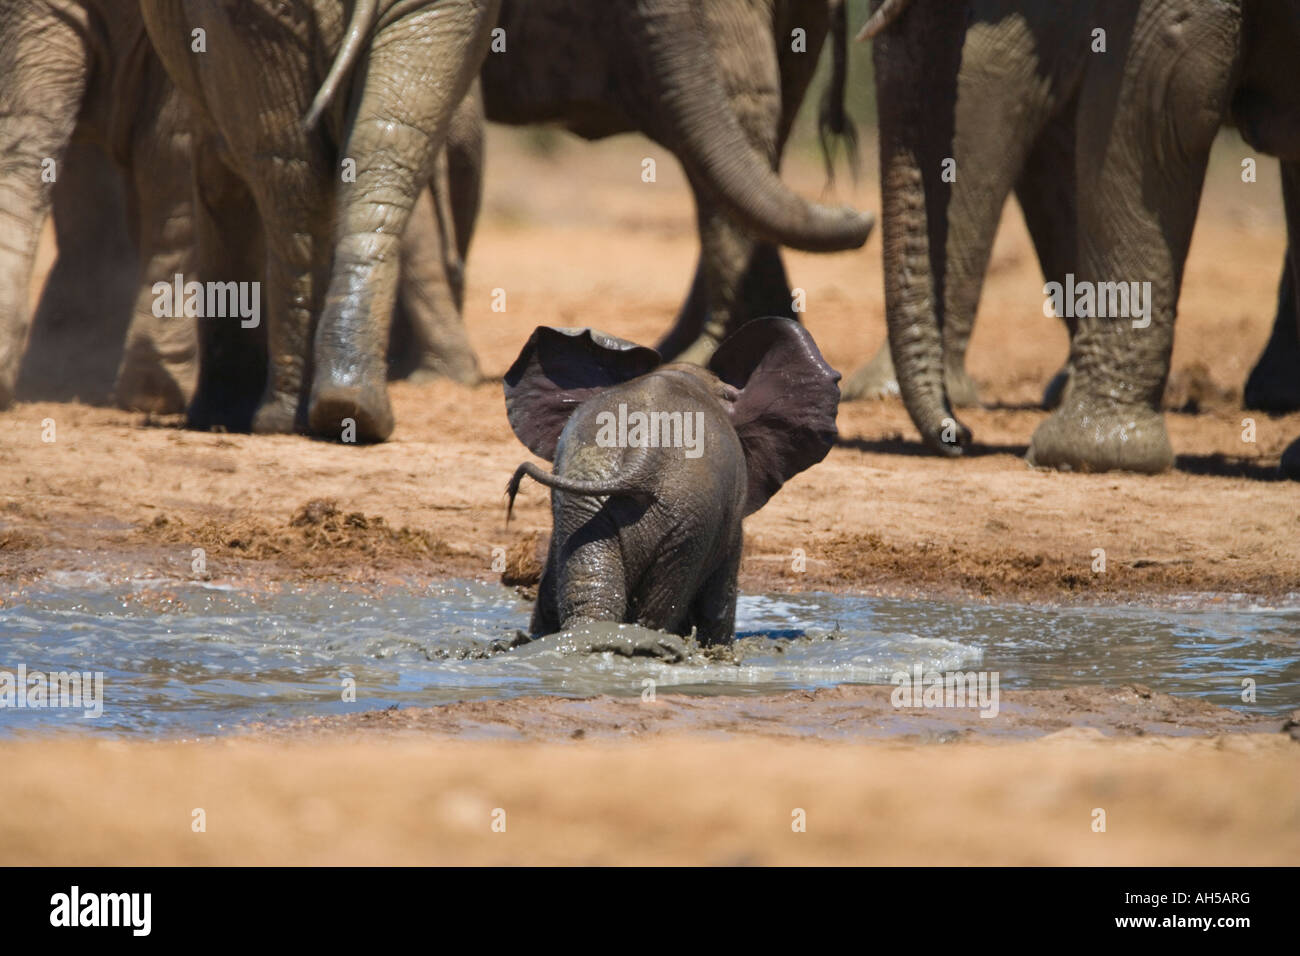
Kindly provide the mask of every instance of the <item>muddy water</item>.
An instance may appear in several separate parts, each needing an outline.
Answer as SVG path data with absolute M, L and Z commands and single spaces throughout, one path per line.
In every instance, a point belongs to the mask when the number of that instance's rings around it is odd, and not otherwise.
M 640 694 L 648 678 L 661 690 L 708 694 L 751 694 L 846 683 L 888 683 L 898 671 L 996 670 L 1002 689 L 1138 682 L 1160 690 L 1262 713 L 1282 713 L 1300 705 L 1300 607 L 1270 608 L 1237 604 L 1214 609 L 1064 608 L 959 604 L 820 594 L 742 596 L 738 611 L 738 643 L 727 654 L 709 654 L 636 628 L 511 646 L 531 607 L 505 587 L 454 581 L 420 591 L 369 592 L 318 585 L 261 594 L 159 579 L 116 584 L 90 575 L 56 575 L 0 606 L 0 690 L 5 670 L 103 672 L 103 714 L 88 720 L 81 709 L 0 708 L 0 736 L 54 730 L 186 735 L 231 730 L 242 723 L 407 705 L 538 694 Z M 1256 701 L 1243 703 L 1243 681 L 1254 681 Z M 355 682 L 355 702 L 344 699 L 349 682 Z

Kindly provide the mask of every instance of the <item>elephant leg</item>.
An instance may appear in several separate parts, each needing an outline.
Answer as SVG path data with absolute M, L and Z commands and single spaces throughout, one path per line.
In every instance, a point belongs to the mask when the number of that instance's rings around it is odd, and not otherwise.
M 932 217 L 942 217 L 945 231 L 941 255 L 931 255 L 934 294 L 943 300 L 938 315 L 944 391 L 950 407 L 970 407 L 978 404 L 978 390 L 965 368 L 966 355 L 997 229 L 1008 196 L 1017 183 L 1054 108 L 1049 97 L 1027 95 L 1036 61 L 1024 52 L 1033 49 L 1032 39 L 998 22 L 970 27 L 964 44 L 966 57 L 958 75 L 950 142 L 929 136 L 920 159 L 922 176 L 928 180 L 925 201 Z M 880 397 L 893 391 L 893 364 L 883 351 L 852 375 L 842 391 L 846 399 Z M 1021 70 L 1011 76 L 999 53 Z M 940 196 L 947 189 L 946 203 Z
M 558 593 L 555 569 L 556 563 L 553 555 L 549 554 L 539 582 L 537 596 L 529 628 L 529 635 L 534 637 L 554 633 L 560 629 L 560 622 L 558 616 Z
M 1284 260 L 1279 286 L 1275 319 L 1270 336 L 1264 350 L 1250 373 L 1244 388 L 1244 408 L 1276 413 L 1300 409 L 1300 337 L 1297 333 L 1297 306 L 1295 277 L 1290 247 Z
M 701 250 L 691 290 L 673 326 L 657 346 L 666 359 L 705 364 L 721 342 L 749 319 L 767 315 L 795 318 L 788 279 L 776 245 L 756 238 L 719 207 L 704 180 L 687 167 L 687 172 L 695 197 Z M 808 78 L 801 73 L 815 64 L 816 53 L 799 54 L 809 58 L 784 65 L 791 77 L 783 76 L 781 51 L 790 41 L 789 36 L 773 38 L 772 11 L 759 4 L 743 10 L 736 4 L 705 4 L 711 34 L 719 39 L 714 61 L 731 109 L 748 141 L 776 171 L 788 122 L 782 109 L 787 86 L 792 95 L 806 89 Z M 817 51 L 825 34 L 825 24 L 814 38 Z
M 1078 232 L 1077 187 L 1074 174 L 1075 152 L 1075 106 L 1070 102 L 1047 126 L 1027 158 L 1024 169 L 1016 185 L 1016 194 L 1046 282 L 1064 282 L 1066 274 L 1076 272 L 1078 261 Z M 1071 375 L 1068 363 L 1054 375 L 1046 388 L 1042 402 L 1044 408 L 1052 409 L 1058 406 Z M 1072 316 L 1066 316 L 1065 322 L 1072 339 L 1077 323 Z
M 686 523 L 674 528 L 665 539 L 660 528 L 649 537 L 639 537 L 625 568 L 628 578 L 635 583 L 629 599 L 629 618 L 641 626 L 685 636 L 694 628 L 702 644 L 730 638 L 730 626 L 734 621 L 735 588 L 742 545 L 738 528 L 723 545 L 726 523 L 718 513 L 714 524 Z M 662 518 L 651 516 L 650 525 Z M 718 567 L 719 555 L 724 556 Z
M 1287 447 L 1282 456 L 1280 465 L 1282 473 L 1291 480 L 1300 482 L 1300 438 L 1298 438 Z
M 1295 294 L 1296 276 L 1300 274 L 1300 248 L 1297 244 L 1297 239 L 1300 235 L 1300 163 L 1287 161 L 1281 164 L 1284 203 L 1287 213 L 1289 239 L 1286 264 L 1291 281 L 1291 309 L 1289 315 L 1293 320 L 1291 326 L 1292 334 L 1300 338 L 1300 311 L 1295 308 Z M 1300 481 L 1300 437 L 1285 450 L 1281 460 L 1281 471 L 1290 479 Z M 1275 326 L 1275 334 L 1279 323 L 1285 319 L 1281 304 Z M 1296 366 L 1292 366 L 1291 375 L 1299 378 Z
M 416 363 L 408 378 L 417 381 L 443 376 L 470 386 L 482 380 L 477 358 L 467 336 L 463 316 L 467 259 L 482 200 L 485 144 L 483 102 L 479 78 L 475 78 L 470 90 L 453 115 L 445 148 L 439 159 L 428 196 L 431 207 L 423 195 L 408 228 L 404 250 L 403 279 L 398 308 L 414 334 Z M 422 255 L 412 248 L 412 235 L 421 227 L 424 243 L 437 242 L 422 256 L 425 270 L 435 265 L 440 269 L 427 284 L 407 282 L 408 268 L 417 268 Z M 433 295 L 436 305 L 430 309 L 425 293 Z
M 5 157 L 0 174 L 0 217 L 5 225 L 0 231 L 0 409 L 8 407 L 14 399 L 19 368 L 26 346 L 30 327 L 29 286 L 41 231 L 50 211 L 54 178 L 60 174 L 65 151 L 75 129 L 87 82 L 89 54 L 83 34 L 86 25 L 76 23 L 72 17 L 48 17 L 49 23 L 36 30 L 30 23 L 11 23 L 10 19 L 42 6 L 10 4 L 0 16 L 0 113 L 0 156 Z
M 479 365 L 465 330 L 463 318 L 466 262 L 481 203 L 484 153 L 484 119 L 480 81 L 476 78 L 469 92 L 453 114 L 444 151 L 439 155 L 428 193 L 420 195 L 403 243 L 402 282 L 390 341 L 389 378 L 404 377 L 416 383 L 443 377 L 471 386 L 482 380 Z
M 18 395 L 28 400 L 79 400 L 99 405 L 108 402 L 136 292 L 137 253 L 128 228 L 127 200 L 120 171 L 96 144 L 75 141 L 67 148 L 53 195 L 53 213 L 58 255 L 42 291 L 18 379 Z
M 173 284 L 176 275 L 191 276 L 196 274 L 191 143 L 187 112 L 179 92 L 164 75 L 160 64 L 153 60 L 146 74 L 146 88 L 151 90 L 151 100 L 139 112 L 150 120 L 139 125 L 133 141 L 131 198 L 139 256 L 139 283 L 114 390 L 117 404 L 126 409 L 170 414 L 184 410 L 194 394 L 198 374 L 196 321 L 181 314 L 161 317 L 155 315 L 153 289 L 157 283 Z
M 1060 407 L 1035 430 L 1027 458 L 1034 465 L 1089 471 L 1119 469 L 1150 473 L 1169 469 L 1174 460 L 1160 406 L 1168 374 L 1178 296 L 1211 144 L 1228 110 L 1228 81 L 1237 68 L 1240 13 L 1223 6 L 1143 5 L 1132 27 L 1116 23 L 1108 35 L 1128 37 L 1128 50 L 1114 52 L 1115 61 L 1093 67 L 1080 95 L 1078 112 L 1079 268 L 1076 280 L 1097 293 L 1091 306 L 1082 292 L 1073 304 L 1079 322 L 1069 351 L 1074 380 Z M 1176 30 L 1161 19 L 1175 16 Z M 1158 176 L 1151 165 L 1162 158 Z
M 290 150 L 272 159 L 259 160 L 251 180 L 266 247 L 265 286 L 261 289 L 267 353 L 266 386 L 251 423 L 251 430 L 262 435 L 306 430 L 308 405 L 305 399 L 311 378 L 312 324 L 328 274 L 328 219 L 321 213 L 331 207 L 328 178 L 322 153 Z M 225 323 L 233 334 L 248 336 L 254 330 L 244 329 L 238 319 L 205 319 L 207 323 Z M 339 438 L 344 416 L 340 416 L 333 437 Z M 387 328 L 385 324 L 380 356 L 387 341 Z M 400 255 L 399 240 L 392 251 Z M 399 272 L 395 257 L 392 271 Z M 389 316 L 394 303 L 386 304 Z
M 460 271 L 451 275 L 451 285 L 458 309 L 463 308 L 464 286 L 464 270 L 481 208 L 486 147 L 485 138 L 485 117 L 481 81 L 476 75 L 469 90 L 453 114 L 445 148 L 447 160 L 449 207 Z
M 900 394 L 889 342 L 887 339 L 877 350 L 876 354 L 867 362 L 854 371 L 841 386 L 842 401 L 852 401 L 896 397 Z
M 341 152 L 358 160 L 355 181 L 340 185 L 333 249 L 333 272 L 314 340 L 315 366 L 309 402 L 309 426 L 315 434 L 339 437 L 344 419 L 354 420 L 356 439 L 366 442 L 383 441 L 395 426 L 386 388 L 386 350 L 400 277 L 401 243 L 421 188 L 429 182 L 455 110 L 468 92 L 481 63 L 499 10 L 499 0 L 455 0 L 409 14 L 384 29 L 371 43 L 362 87 L 354 96 L 354 115 Z M 439 64 L 443 82 L 424 84 L 421 97 L 408 96 L 404 79 L 416 64 Z
M 211 142 L 197 144 L 194 156 L 194 227 L 198 276 L 203 279 L 220 276 L 221 281 L 262 282 L 265 257 L 256 204 L 245 183 L 217 158 Z M 196 335 L 199 359 L 195 391 L 188 410 L 188 425 L 193 428 L 248 432 L 266 384 L 268 362 L 266 322 L 253 329 L 243 329 L 238 319 L 198 319 Z M 185 321 L 179 316 L 171 321 Z
M 708 577 L 691 605 L 691 622 L 695 630 L 696 640 L 703 646 L 732 642 L 735 631 L 735 620 L 738 592 L 738 574 L 740 562 L 741 544 L 737 540 L 734 556 L 729 558 L 724 565 Z
M 1283 160 L 1280 167 L 1289 241 L 1279 288 L 1277 309 L 1273 329 L 1265 349 L 1248 378 L 1244 396 L 1246 408 L 1274 412 L 1287 412 L 1300 408 L 1300 337 L 1297 333 L 1300 311 L 1297 306 L 1296 287 L 1297 269 L 1300 265 L 1300 251 L 1296 245 L 1300 232 L 1300 162 Z
M 199 318 L 200 376 L 190 421 L 266 433 L 288 433 L 305 427 L 305 389 L 310 380 L 311 338 L 329 264 L 329 233 L 334 214 L 334 183 L 340 176 L 334 147 L 321 131 L 309 132 L 301 122 L 311 93 L 313 52 L 302 40 L 302 16 L 275 15 L 264 4 L 201 4 L 210 54 L 194 56 L 184 41 L 197 13 L 187 0 L 151 0 L 140 5 L 151 38 L 170 75 L 200 108 L 201 128 L 212 131 L 195 150 L 196 177 L 199 184 L 200 278 L 205 283 L 223 283 L 225 302 L 217 301 L 216 287 L 206 289 L 218 314 Z M 265 384 L 250 421 L 244 396 L 247 384 L 260 378 Z M 260 265 L 250 269 L 251 253 L 260 240 Z M 237 291 L 241 306 L 247 308 L 231 309 L 229 290 Z M 228 284 L 257 281 L 256 288 Z
M 462 317 L 464 263 L 458 251 L 450 207 L 448 166 L 445 152 L 439 157 L 430 187 L 417 202 L 402 245 L 402 276 L 395 321 L 405 322 L 408 332 L 407 355 L 389 355 L 391 360 L 408 366 L 407 378 L 418 383 L 444 377 L 470 386 L 481 380 L 477 359 L 469 342 Z M 400 325 L 393 326 L 392 341 L 398 343 Z
M 667 361 L 673 361 L 700 338 L 710 315 L 710 291 L 707 285 L 707 273 L 704 267 L 704 240 L 705 230 L 701 211 L 699 207 L 701 200 L 697 192 L 696 200 L 701 246 L 701 251 L 687 296 L 677 315 L 671 328 L 654 347 Z
M 577 624 L 601 621 L 623 622 L 627 618 L 628 600 L 625 569 L 617 529 L 605 518 L 598 514 L 576 534 L 566 538 L 556 553 L 556 580 L 555 605 L 559 628 L 568 629 Z
M 703 193 L 702 186 L 691 180 L 695 190 L 701 250 L 691 289 L 673 327 L 655 347 L 667 360 L 705 364 L 722 341 L 748 319 L 769 315 L 796 318 L 787 276 L 776 245 L 756 239 L 735 224 Z

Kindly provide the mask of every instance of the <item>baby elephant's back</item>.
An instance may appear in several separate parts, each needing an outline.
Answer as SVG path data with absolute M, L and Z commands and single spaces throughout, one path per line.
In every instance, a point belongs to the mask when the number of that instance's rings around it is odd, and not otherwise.
M 665 500 L 686 496 L 689 489 L 713 492 L 743 505 L 745 490 L 745 465 L 743 449 L 723 405 L 702 382 L 693 377 L 659 372 L 610 388 L 584 403 L 573 415 L 560 440 L 556 458 L 557 473 L 588 479 L 623 477 L 640 479 L 641 487 Z
M 746 469 L 743 449 L 725 410 L 704 376 L 682 375 L 661 370 L 607 390 L 585 402 L 570 419 L 557 448 L 556 473 L 588 481 L 626 480 L 643 494 L 644 510 L 628 502 L 626 517 L 635 519 L 619 528 L 628 552 L 651 560 L 682 548 L 693 551 L 707 564 L 738 545 L 746 491 Z

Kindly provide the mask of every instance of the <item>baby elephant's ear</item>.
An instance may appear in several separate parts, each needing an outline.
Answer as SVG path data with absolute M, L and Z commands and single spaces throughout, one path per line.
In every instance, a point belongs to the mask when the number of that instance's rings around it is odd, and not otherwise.
M 764 318 L 749 321 L 720 345 L 708 365 L 711 371 L 740 392 L 729 410 L 747 459 L 748 491 L 745 514 L 758 510 L 789 478 L 824 459 L 835 441 L 840 374 L 827 364 L 805 327 L 787 318 Z
M 547 460 L 554 460 L 557 441 L 572 412 L 589 397 L 604 389 L 653 371 L 662 362 L 658 352 L 591 329 L 560 329 L 538 326 L 504 377 L 505 399 L 509 421 L 516 436 L 535 454 Z

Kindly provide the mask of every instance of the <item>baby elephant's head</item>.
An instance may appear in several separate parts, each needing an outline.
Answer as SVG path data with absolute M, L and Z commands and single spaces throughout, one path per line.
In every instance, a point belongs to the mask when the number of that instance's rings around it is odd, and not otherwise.
M 824 459 L 835 440 L 840 374 L 827 364 L 806 329 L 788 318 L 763 318 L 749 321 L 720 345 L 706 367 L 664 363 L 657 351 L 589 329 L 537 328 L 505 376 L 505 397 L 509 421 L 517 437 L 536 455 L 553 462 L 561 433 L 575 410 L 604 391 L 645 376 L 668 376 L 694 382 L 696 393 L 714 397 L 738 436 L 746 458 L 747 486 L 746 515 L 760 508 L 789 478 Z

